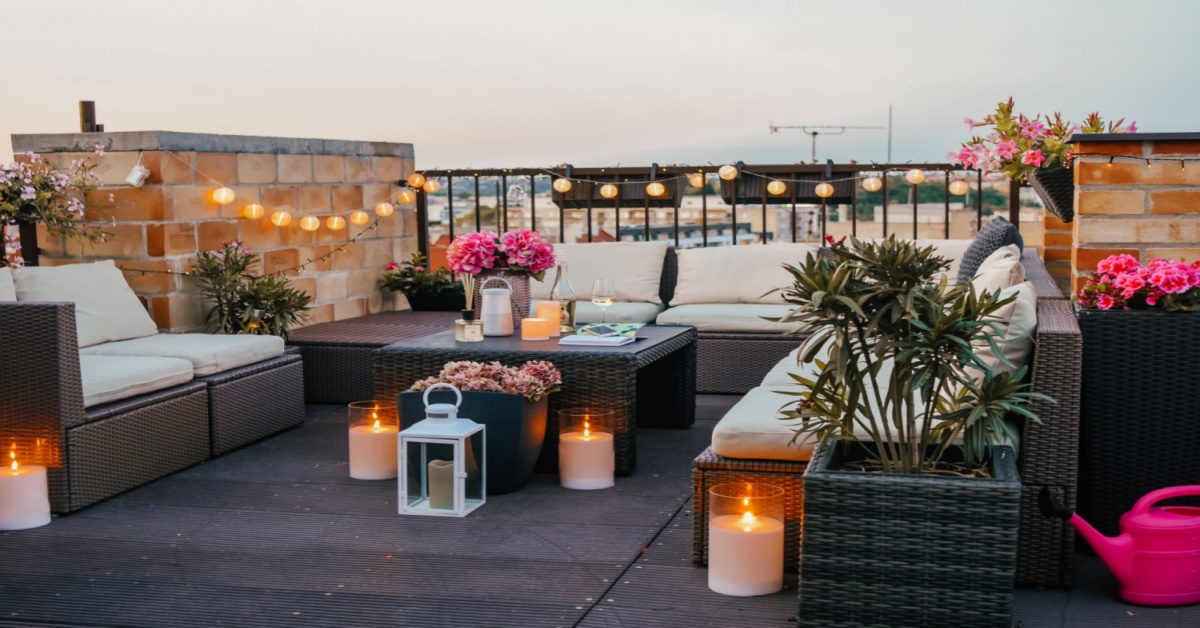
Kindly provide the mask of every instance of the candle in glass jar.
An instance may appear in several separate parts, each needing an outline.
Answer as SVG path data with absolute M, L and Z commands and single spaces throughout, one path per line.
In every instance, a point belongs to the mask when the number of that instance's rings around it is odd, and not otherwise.
M 559 435 L 559 454 L 560 484 L 565 488 L 586 490 L 607 488 L 614 486 L 614 467 L 615 467 L 613 434 L 606 432 L 595 432 L 585 427 L 583 431 L 564 432 Z
M 0 530 L 22 530 L 43 526 L 51 522 L 46 468 L 41 466 L 25 466 L 19 465 L 14 447 L 10 454 L 10 465 L 0 472 Z
M 350 476 L 355 479 L 376 480 L 398 478 L 398 439 L 399 425 L 383 425 L 377 415 L 372 423 L 351 427 L 349 433 L 349 456 Z
M 561 334 L 562 308 L 561 304 L 555 301 L 544 301 L 538 303 L 536 307 L 536 317 L 546 319 L 549 323 L 549 336 L 558 338 Z
M 550 334 L 549 321 L 544 318 L 526 318 L 522 320 L 521 333 L 522 340 L 529 341 L 541 341 L 548 340 Z
M 757 515 L 747 509 L 742 515 L 723 515 L 710 518 L 708 532 L 709 536 L 708 559 L 708 583 L 711 590 L 723 594 L 737 596 L 753 596 L 771 594 L 783 589 L 784 523 L 776 518 Z

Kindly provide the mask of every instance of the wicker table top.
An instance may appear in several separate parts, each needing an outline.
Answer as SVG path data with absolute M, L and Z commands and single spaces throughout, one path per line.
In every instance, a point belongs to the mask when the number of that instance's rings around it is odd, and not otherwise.
M 570 345 L 559 345 L 556 339 L 552 338 L 548 341 L 525 341 L 517 334 L 504 337 L 487 337 L 481 342 L 458 342 L 454 340 L 454 331 L 446 331 L 400 341 L 383 347 L 381 352 L 428 351 L 433 350 L 441 352 L 470 354 L 475 353 L 526 353 L 539 355 L 568 353 L 574 354 L 623 355 L 638 356 L 664 344 L 677 342 L 680 337 L 694 334 L 694 328 L 686 326 L 646 326 L 638 329 L 635 342 L 617 347 L 605 347 Z
M 395 311 L 374 314 L 346 320 L 319 324 L 301 328 L 291 332 L 288 338 L 289 345 L 317 346 L 328 345 L 351 347 L 380 347 L 406 339 L 425 335 L 453 328 L 453 321 L 460 316 L 455 312 L 433 312 Z

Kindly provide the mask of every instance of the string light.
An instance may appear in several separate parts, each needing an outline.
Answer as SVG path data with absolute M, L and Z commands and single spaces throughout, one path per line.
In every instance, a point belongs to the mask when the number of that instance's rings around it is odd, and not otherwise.
M 600 193 L 603 198 L 607 199 L 611 199 L 616 198 L 619 192 L 617 186 L 610 183 L 603 185 L 600 189 Z
M 374 210 L 377 215 L 382 217 L 391 216 L 394 212 L 394 206 L 388 202 L 381 202 L 375 206 Z
M 242 213 L 245 218 L 253 220 L 261 218 L 265 213 L 265 209 L 260 205 L 256 203 L 251 203 L 243 207 Z
M 314 216 L 306 216 L 301 219 L 299 224 L 300 228 L 306 231 L 315 231 L 319 228 L 321 223 L 319 218 Z
M 402 204 L 408 205 L 414 203 L 416 198 L 415 194 L 412 190 L 408 189 L 402 189 L 398 194 L 397 200 Z
M 815 188 L 816 195 L 821 198 L 830 198 L 834 193 L 834 186 L 826 182 L 820 182 Z
M 426 193 L 433 194 L 440 190 L 440 183 L 435 179 L 429 179 L 424 184 L 422 188 Z
M 920 184 L 925 181 L 926 176 L 923 170 L 914 168 L 909 170 L 905 174 L 905 179 L 910 183 L 914 185 Z
M 270 219 L 271 223 L 277 227 L 284 227 L 289 225 L 292 221 L 292 217 L 290 213 L 286 211 L 277 211 L 272 214 Z
M 737 167 L 732 165 L 725 165 L 720 167 L 718 174 L 721 179 L 726 180 L 732 180 L 737 178 L 739 173 Z
M 222 186 L 217 188 L 213 191 L 211 196 L 213 201 L 214 202 L 220 205 L 226 205 L 232 203 L 235 199 L 235 194 L 233 190 L 227 187 Z
M 408 185 L 415 189 L 418 189 L 422 188 L 426 181 L 426 179 L 422 174 L 418 173 L 414 173 L 407 177 L 407 181 Z
M 649 196 L 657 198 L 666 195 L 666 188 L 660 181 L 651 181 L 646 187 L 646 192 Z
M 707 183 L 706 175 L 702 172 L 698 172 L 690 175 L 689 180 L 690 185 L 694 188 L 704 188 Z
M 951 194 L 960 196 L 965 195 L 968 191 L 969 187 L 967 183 L 961 179 L 955 179 L 949 184 L 948 188 Z
M 767 185 L 767 191 L 774 196 L 779 196 L 784 194 L 787 190 L 787 186 L 782 181 L 776 180 L 772 180 Z
M 555 191 L 564 194 L 570 191 L 573 187 L 571 181 L 566 178 L 559 178 L 554 180 L 552 186 Z
M 333 231 L 338 231 L 344 229 L 346 225 L 346 219 L 338 215 L 334 215 L 326 218 L 326 226 Z
M 349 215 L 349 220 L 352 224 L 360 226 L 365 224 L 370 221 L 370 216 L 367 212 L 360 209 L 353 212 Z
M 869 176 L 864 179 L 862 184 L 864 189 L 869 192 L 874 192 L 880 190 L 883 185 L 882 179 L 877 176 Z

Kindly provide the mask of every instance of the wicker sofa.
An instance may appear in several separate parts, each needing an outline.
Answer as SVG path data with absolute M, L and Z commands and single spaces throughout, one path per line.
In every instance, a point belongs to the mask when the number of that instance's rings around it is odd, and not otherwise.
M 301 356 L 284 352 L 282 338 L 159 333 L 115 266 L 105 263 L 18 271 L 15 285 L 8 269 L 0 269 L 0 345 L 7 359 L 4 394 L 0 396 L 0 435 L 18 445 L 22 458 L 49 465 L 51 510 L 65 514 L 304 421 Z

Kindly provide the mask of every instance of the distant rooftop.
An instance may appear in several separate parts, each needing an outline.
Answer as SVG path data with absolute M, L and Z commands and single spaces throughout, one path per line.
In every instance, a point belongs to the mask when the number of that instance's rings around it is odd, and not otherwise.
M 148 151 L 161 150 L 236 153 L 304 154 L 397 157 L 413 159 L 414 151 L 412 143 L 400 143 L 231 135 L 158 131 L 133 131 L 127 132 L 70 133 L 60 134 L 15 134 L 11 136 L 14 153 L 91 152 L 98 144 L 110 151 Z

